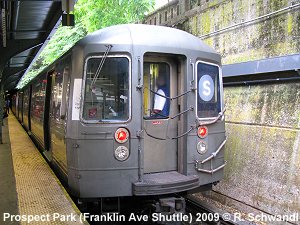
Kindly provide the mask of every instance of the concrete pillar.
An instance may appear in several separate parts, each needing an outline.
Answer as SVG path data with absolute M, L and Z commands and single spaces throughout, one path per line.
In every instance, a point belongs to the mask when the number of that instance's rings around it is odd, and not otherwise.
M 191 10 L 190 9 L 190 0 L 184 0 L 184 12 Z
M 179 15 L 183 14 L 185 11 L 185 0 L 179 0 L 178 4 L 179 6 Z

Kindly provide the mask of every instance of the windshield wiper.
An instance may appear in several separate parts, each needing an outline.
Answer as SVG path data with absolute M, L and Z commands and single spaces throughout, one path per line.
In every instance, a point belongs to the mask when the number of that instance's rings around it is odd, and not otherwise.
M 107 48 L 103 56 L 97 69 L 94 77 L 91 84 L 91 86 L 92 88 L 95 83 L 97 79 L 98 78 L 104 64 L 108 54 L 112 47 L 112 45 L 108 44 L 110 45 L 106 45 Z

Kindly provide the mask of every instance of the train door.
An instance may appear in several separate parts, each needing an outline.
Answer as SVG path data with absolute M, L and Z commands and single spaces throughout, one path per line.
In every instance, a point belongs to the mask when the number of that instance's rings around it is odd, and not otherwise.
M 67 110 L 67 106 L 69 93 L 70 75 L 70 58 L 65 59 L 57 64 L 55 70 L 51 74 L 51 91 L 49 115 L 50 125 L 50 147 L 52 154 L 52 159 L 54 163 L 58 166 L 65 175 L 67 175 L 67 168 L 66 145 L 65 138 L 66 132 Z
M 169 57 L 156 57 L 146 56 L 144 59 L 144 73 L 143 78 L 144 84 L 144 108 L 143 106 L 144 114 L 144 173 L 150 173 L 170 171 L 177 171 L 177 158 L 178 152 L 176 135 L 177 137 L 178 124 L 177 118 L 171 118 L 177 114 L 177 99 L 171 100 L 170 97 L 177 95 L 177 75 L 177 63 Z

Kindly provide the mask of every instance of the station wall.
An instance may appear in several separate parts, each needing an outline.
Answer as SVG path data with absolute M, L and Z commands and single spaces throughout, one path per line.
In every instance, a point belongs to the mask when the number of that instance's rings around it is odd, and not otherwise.
M 168 4 L 149 15 L 143 23 L 169 26 L 173 26 L 193 34 L 203 39 L 209 45 L 218 51 L 222 56 L 223 64 L 228 64 L 291 54 L 300 53 L 300 0 L 173 0 Z M 231 29 L 225 29 L 232 25 L 236 25 Z M 224 31 L 217 33 L 212 33 L 224 29 Z M 251 24 L 246 22 L 255 19 Z
M 252 207 L 273 214 L 286 214 L 300 211 L 300 82 L 287 82 L 283 83 L 261 84 L 246 86 L 225 87 L 226 123 L 226 129 L 228 137 L 225 156 L 228 163 L 225 170 L 225 179 L 213 188 L 218 192 L 227 197 L 243 202 Z M 168 26 L 173 26 L 191 33 L 201 38 L 209 45 L 216 49 L 222 56 L 223 64 L 230 64 L 300 53 L 300 0 L 173 0 L 163 7 L 152 13 L 145 19 L 143 23 Z M 224 198 L 223 203 L 228 205 L 228 201 Z
M 225 157 L 228 163 L 225 170 L 225 178 L 219 185 L 215 186 L 215 190 L 225 195 L 246 203 L 253 207 L 275 215 L 279 215 L 290 214 L 300 212 L 300 99 L 300 82 L 296 83 L 290 83 L 270 84 L 236 87 L 229 87 L 225 88 L 225 97 L 227 110 L 226 117 L 226 130 L 228 138 Z

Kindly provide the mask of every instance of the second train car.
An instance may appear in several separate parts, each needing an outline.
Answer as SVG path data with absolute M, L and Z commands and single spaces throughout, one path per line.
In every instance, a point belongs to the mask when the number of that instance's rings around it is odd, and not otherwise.
M 222 179 L 225 165 L 224 156 L 224 145 L 226 141 L 225 130 L 221 62 L 221 56 L 196 37 L 184 31 L 166 27 L 134 24 L 135 25 L 117 25 L 94 32 L 81 40 L 65 54 L 44 70 L 31 82 L 17 93 L 14 103 L 14 111 L 16 116 L 39 146 L 45 156 L 64 178 L 73 195 L 81 199 L 93 199 L 109 197 L 134 196 L 150 196 L 196 190 L 202 187 L 208 187 Z

